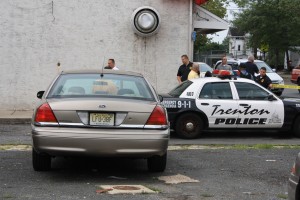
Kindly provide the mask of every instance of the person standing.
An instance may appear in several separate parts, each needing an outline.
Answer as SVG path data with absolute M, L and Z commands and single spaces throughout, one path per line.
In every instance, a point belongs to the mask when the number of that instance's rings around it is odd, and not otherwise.
M 272 87 L 272 82 L 270 78 L 266 75 L 266 69 L 265 67 L 261 67 L 260 71 L 258 72 L 261 74 L 256 77 L 256 82 L 259 83 L 259 84 L 267 89 L 273 88 Z
M 181 58 L 183 64 L 179 67 L 177 75 L 177 79 L 179 83 L 181 83 L 189 78 L 188 77 L 188 76 L 191 70 L 192 65 L 193 63 L 189 61 L 189 59 L 187 55 L 182 55 Z
M 199 78 L 200 77 L 199 74 L 199 64 L 197 63 L 193 63 L 191 70 L 188 76 L 188 80 L 195 79 L 195 78 Z
M 242 78 L 246 78 L 252 80 L 254 79 L 251 74 L 246 71 L 246 67 L 244 63 L 241 63 L 239 67 L 239 73 L 240 73 L 239 77 Z
M 245 63 L 246 69 L 246 71 L 252 75 L 252 77 L 255 77 L 255 73 L 259 73 L 258 67 L 257 66 L 254 62 L 254 55 L 253 57 L 252 55 L 248 57 L 248 61 Z
M 105 69 L 119 70 L 119 69 L 117 66 L 116 68 L 115 61 L 114 59 L 108 59 L 108 66 L 105 67 Z
M 221 64 L 215 69 L 220 70 L 227 70 L 232 71 L 232 67 L 231 66 L 227 64 L 227 57 L 223 57 L 222 60 Z

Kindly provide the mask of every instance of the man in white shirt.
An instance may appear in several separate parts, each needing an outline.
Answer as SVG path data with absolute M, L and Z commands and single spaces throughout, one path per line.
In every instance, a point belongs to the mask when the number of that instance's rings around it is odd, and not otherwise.
M 222 59 L 222 63 L 217 67 L 217 70 L 227 70 L 232 71 L 232 67 L 231 66 L 227 64 L 227 57 L 223 57 Z
M 119 68 L 115 66 L 115 60 L 113 59 L 108 59 L 108 66 L 104 68 L 106 69 L 119 70 Z

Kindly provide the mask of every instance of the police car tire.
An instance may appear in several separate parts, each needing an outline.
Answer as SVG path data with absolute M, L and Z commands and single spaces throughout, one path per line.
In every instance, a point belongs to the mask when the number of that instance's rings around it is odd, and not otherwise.
M 300 137 L 300 116 L 298 116 L 294 122 L 293 127 L 293 131 L 292 129 L 294 136 L 299 137 Z
M 187 113 L 182 115 L 176 120 L 175 131 L 178 136 L 185 139 L 193 139 L 199 137 L 201 134 L 202 129 L 203 131 L 203 121 L 198 115 L 191 113 Z M 190 126 L 190 131 L 188 127 L 188 126 Z

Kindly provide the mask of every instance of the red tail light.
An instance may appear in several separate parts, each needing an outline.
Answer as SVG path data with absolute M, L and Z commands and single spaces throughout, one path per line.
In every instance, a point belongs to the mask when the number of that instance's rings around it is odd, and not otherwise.
M 165 110 L 160 106 L 156 106 L 152 112 L 148 120 L 147 121 L 146 125 L 167 125 L 167 120 Z
M 51 108 L 48 103 L 45 103 L 41 105 L 37 110 L 35 118 L 35 122 L 53 122 L 57 123 L 56 117 L 55 116 Z

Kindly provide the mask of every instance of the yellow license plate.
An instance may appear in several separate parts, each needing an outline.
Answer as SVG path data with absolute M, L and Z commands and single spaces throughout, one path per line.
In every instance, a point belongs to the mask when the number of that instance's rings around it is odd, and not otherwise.
M 90 113 L 90 125 L 114 125 L 114 114 L 112 113 Z

